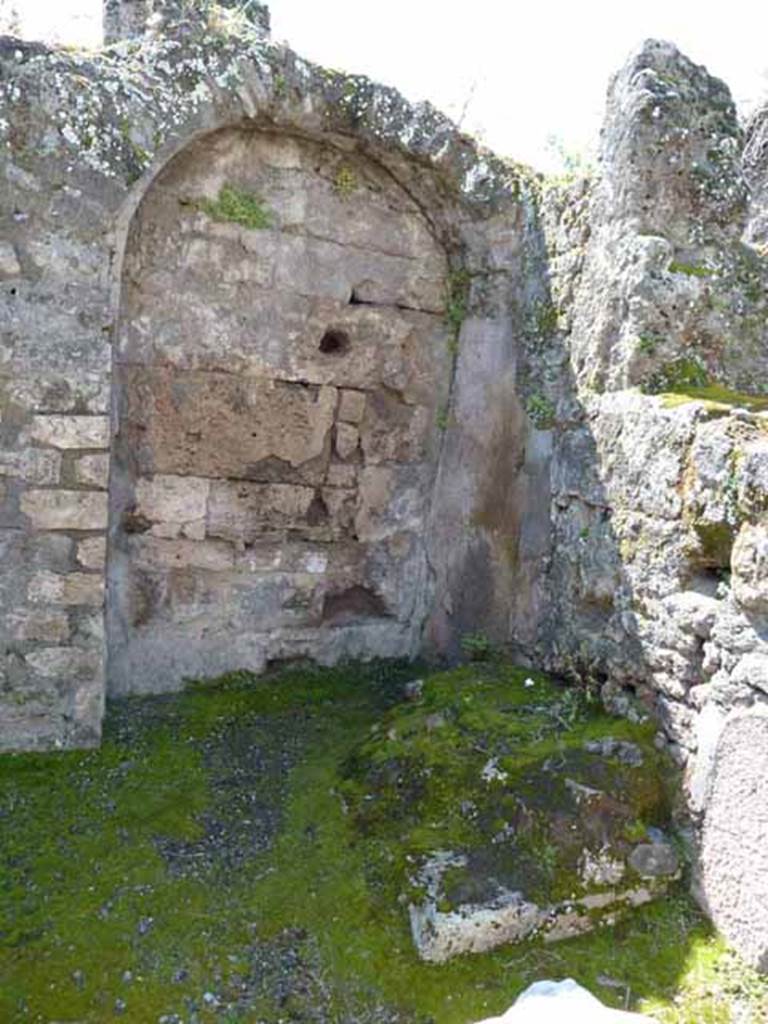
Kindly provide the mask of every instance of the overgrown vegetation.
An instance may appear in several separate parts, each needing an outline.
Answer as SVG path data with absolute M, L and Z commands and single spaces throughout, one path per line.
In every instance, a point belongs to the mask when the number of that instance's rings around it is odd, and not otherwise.
M 445 320 L 450 332 L 448 343 L 451 354 L 455 356 L 458 352 L 460 332 L 467 313 L 470 286 L 471 280 L 469 272 L 465 269 L 456 269 L 449 274 L 446 287 L 445 310 Z
M 481 631 L 476 631 L 463 634 L 460 640 L 460 645 L 464 654 L 474 661 L 484 661 L 490 659 L 494 653 L 493 645 L 487 635 Z
M 711 268 L 698 264 L 693 264 L 681 261 L 674 260 L 669 263 L 668 269 L 670 273 L 674 273 L 683 274 L 687 276 L 702 277 L 710 277 L 714 272 Z
M 537 392 L 530 395 L 526 404 L 526 411 L 530 419 L 538 429 L 548 429 L 553 425 L 555 416 L 555 409 L 553 404 L 547 397 Z
M 347 165 L 342 164 L 337 171 L 334 180 L 334 190 L 340 197 L 345 199 L 350 198 L 357 191 L 360 186 L 358 178 L 354 170 Z
M 665 364 L 649 377 L 644 386 L 643 390 L 650 394 L 657 394 L 665 392 L 688 391 L 689 389 L 705 387 L 708 383 L 708 377 L 707 370 L 697 358 L 692 357 L 680 357 Z
M 257 195 L 228 184 L 220 189 L 216 200 L 204 199 L 198 204 L 200 209 L 216 221 L 237 223 L 249 229 L 266 229 L 273 226 L 273 215 L 264 207 L 263 200 Z
M 588 731 L 590 710 L 578 696 L 554 687 L 552 705 L 530 694 L 554 686 L 543 678 L 494 663 L 425 678 L 424 705 L 401 706 L 404 682 L 414 677 L 414 667 L 397 664 L 297 670 L 260 681 L 242 672 L 171 697 L 130 699 L 110 707 L 104 744 L 100 751 L 0 757 L 0 1019 L 7 1021 L 122 1021 L 275 1022 L 462 1024 L 504 1010 L 522 988 L 538 978 L 573 976 L 610 1004 L 648 1007 L 665 1024 L 726 1024 L 736 1001 L 752 1012 L 752 1024 L 764 1020 L 766 983 L 734 961 L 682 891 L 591 936 L 548 947 L 533 943 L 433 966 L 418 961 L 413 950 L 404 908 L 398 901 L 401 862 L 392 860 L 393 839 L 359 833 L 351 809 L 355 778 L 341 767 L 359 755 L 362 738 L 382 735 L 397 757 L 409 744 L 425 742 L 426 730 L 385 738 L 395 719 L 441 714 L 447 721 L 428 734 L 448 746 L 467 727 L 498 736 L 502 723 L 536 724 L 556 751 L 570 719 Z M 554 710 L 528 719 L 521 709 L 538 701 Z M 425 816 L 421 826 L 425 846 L 432 842 L 435 818 Z
M 673 407 L 693 401 L 703 401 L 711 411 L 727 411 L 733 408 L 743 408 L 749 411 L 756 412 L 768 411 L 768 395 L 756 395 L 738 392 L 717 384 L 708 383 L 702 386 L 684 386 L 679 389 L 669 389 L 669 393 L 665 395 L 665 404 L 669 407 Z

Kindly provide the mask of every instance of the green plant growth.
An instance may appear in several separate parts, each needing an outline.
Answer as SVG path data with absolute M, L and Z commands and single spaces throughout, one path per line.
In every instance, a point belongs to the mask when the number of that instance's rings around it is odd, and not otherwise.
M 637 340 L 636 347 L 638 351 L 644 355 L 652 356 L 657 350 L 659 343 L 659 339 L 653 335 L 640 335 Z
M 473 661 L 485 661 L 491 658 L 494 652 L 493 646 L 487 635 L 481 631 L 476 631 L 463 634 L 460 640 L 460 645 L 464 654 Z
M 539 393 L 534 393 L 528 399 L 526 406 L 526 411 L 530 419 L 538 429 L 548 429 L 553 426 L 555 415 L 555 408 L 551 401 L 545 396 Z
M 261 680 L 241 672 L 173 696 L 125 699 L 109 706 L 103 747 L 97 751 L 0 756 L 0 1020 L 144 1023 L 161 1019 L 250 1022 L 292 1020 L 461 1024 L 503 1011 L 523 988 L 542 976 L 573 976 L 610 1004 L 649 1010 L 664 1024 L 728 1024 L 736 1000 L 757 1024 L 765 1019 L 767 983 L 729 955 L 683 889 L 595 933 L 554 946 L 532 942 L 435 966 L 419 961 L 413 949 L 402 895 L 407 850 L 457 836 L 461 773 L 488 756 L 482 747 L 472 756 L 472 743 L 508 743 L 502 767 L 525 775 L 533 729 L 554 757 L 604 727 L 584 708 L 573 735 L 561 723 L 563 690 L 540 675 L 498 665 L 477 665 L 425 678 L 422 701 L 402 703 L 402 686 L 417 671 L 412 664 L 372 664 L 321 670 L 303 668 Z M 556 885 L 560 858 L 551 837 L 543 836 L 543 880 Z M 404 775 L 399 798 L 394 799 L 399 771 L 431 766 L 436 789 L 419 796 L 417 774 Z M 637 727 L 611 720 L 611 735 L 635 740 Z M 374 767 L 380 773 L 374 789 L 365 774 Z
M 743 408 L 753 412 L 768 411 L 768 395 L 754 395 L 735 391 L 714 383 L 709 383 L 702 386 L 684 386 L 678 389 L 670 388 L 664 399 L 666 407 L 674 407 L 694 401 L 702 401 L 710 411 L 715 412 L 721 411 L 726 412 L 733 408 Z
M 449 329 L 448 349 L 453 357 L 458 353 L 460 332 L 467 313 L 471 277 L 468 270 L 463 269 L 456 269 L 449 274 L 446 287 L 445 306 L 445 321 Z
M 334 190 L 342 199 L 348 199 L 359 189 L 360 185 L 358 178 L 354 170 L 347 165 L 342 164 L 337 171 L 334 180 Z
M 647 393 L 656 394 L 667 392 L 686 391 L 692 388 L 698 388 L 705 387 L 708 383 L 708 375 L 706 369 L 696 358 L 688 357 L 681 357 L 663 365 L 645 382 L 644 389 Z
M 263 200 L 257 195 L 228 184 L 220 189 L 216 200 L 204 199 L 198 203 L 199 208 L 215 221 L 237 223 L 249 229 L 266 229 L 273 226 L 273 216 L 264 206 Z
M 685 262 L 673 260 L 669 264 L 668 269 L 670 273 L 675 273 L 698 277 L 710 277 L 714 272 L 712 269 L 703 265 L 692 264 Z

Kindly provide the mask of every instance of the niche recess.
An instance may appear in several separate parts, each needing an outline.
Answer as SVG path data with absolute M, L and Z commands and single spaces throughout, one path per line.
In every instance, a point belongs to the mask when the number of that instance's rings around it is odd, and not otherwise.
M 114 377 L 116 430 L 111 484 L 108 623 L 109 685 L 112 693 L 173 689 L 184 679 L 242 667 L 258 670 L 277 658 L 310 657 L 326 663 L 345 656 L 401 655 L 415 650 L 425 609 L 426 568 L 424 534 L 439 445 L 438 412 L 447 398 L 451 360 L 442 313 L 446 260 L 421 213 L 390 175 L 369 160 L 326 144 L 239 128 L 224 130 L 196 143 L 171 162 L 150 188 L 132 224 L 124 265 L 120 325 Z

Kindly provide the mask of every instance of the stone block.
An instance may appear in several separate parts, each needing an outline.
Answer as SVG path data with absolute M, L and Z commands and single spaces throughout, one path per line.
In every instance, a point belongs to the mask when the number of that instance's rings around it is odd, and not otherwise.
M 336 451 L 339 457 L 344 460 L 349 459 L 354 456 L 357 451 L 359 443 L 359 433 L 356 427 L 349 424 L 339 422 L 336 427 L 336 438 L 335 445 Z
M 761 691 L 768 696 L 768 653 L 752 652 L 742 656 L 731 673 L 731 683 L 738 685 L 742 684 Z
M 101 574 L 79 572 L 64 574 L 60 574 L 47 571 L 41 571 L 34 574 L 29 581 L 28 590 L 29 601 L 34 604 L 51 604 L 95 606 L 101 606 L 104 598 L 104 580 Z
M 762 522 L 756 524 L 746 523 L 742 526 L 737 536 L 731 552 L 731 583 L 734 597 L 738 604 L 752 613 L 768 616 L 768 525 Z
M 85 677 L 101 676 L 103 659 L 100 650 L 88 650 L 71 647 L 46 647 L 27 654 L 25 660 L 32 670 L 43 677 L 64 680 L 75 680 Z
M 132 367 L 121 370 L 129 404 L 124 419 L 125 441 L 144 474 L 156 473 L 256 480 L 260 482 L 321 483 L 330 455 L 330 433 L 337 403 L 336 388 L 249 377 L 231 373 Z
M 234 569 L 234 547 L 225 541 L 198 541 L 186 539 L 163 539 L 150 536 L 145 536 L 137 539 L 136 546 L 132 554 L 133 563 L 139 567 L 154 569 L 194 568 L 220 572 Z
M 365 412 L 366 396 L 365 392 L 357 390 L 345 389 L 340 389 L 340 396 L 338 417 L 341 421 L 354 424 L 359 424 L 362 420 Z
M 34 527 L 41 530 L 71 530 L 78 531 L 107 529 L 107 494 L 102 492 L 63 490 L 35 490 L 26 491 L 21 497 L 21 510 L 27 516 Z
M 717 747 L 703 831 L 698 890 L 706 909 L 723 935 L 750 964 L 763 971 L 768 970 L 768 710 L 764 707 L 733 714 L 724 725 Z
M 210 483 L 208 479 L 184 476 L 166 475 L 157 475 L 150 478 L 143 478 L 138 481 L 136 488 L 136 514 L 154 523 L 171 525 L 167 535 L 176 537 L 183 524 L 205 521 Z
M 17 641 L 33 641 L 51 643 L 60 643 L 68 639 L 70 634 L 70 626 L 67 614 L 61 610 L 31 610 L 15 613 L 9 617 L 9 623 L 11 634 Z
M 109 470 L 109 454 L 105 452 L 83 456 L 76 461 L 74 469 L 76 481 L 81 485 L 104 489 L 108 488 Z
M 60 481 L 61 461 L 61 455 L 57 451 L 29 448 L 20 452 L 6 451 L 0 452 L 0 477 L 16 477 L 26 482 L 38 485 L 55 485 Z
M 103 569 L 106 559 L 106 537 L 104 536 L 86 538 L 78 543 L 77 548 L 76 557 L 79 564 L 87 569 Z
M 104 415 L 36 415 L 27 433 L 30 440 L 59 449 L 108 449 L 110 434 L 108 417 Z
M 361 439 L 366 461 L 370 463 L 414 461 L 423 457 L 426 452 L 430 428 L 434 422 L 434 417 L 426 407 L 410 405 L 384 389 L 369 395 L 364 422 L 361 428 Z
M 310 531 L 313 526 L 323 524 L 314 522 L 313 509 L 317 507 L 314 488 L 284 484 L 259 484 L 243 482 L 215 481 L 211 486 L 208 515 L 207 531 L 210 536 L 249 544 L 261 535 L 292 528 Z M 318 508 L 318 519 L 322 521 L 324 514 L 322 509 Z

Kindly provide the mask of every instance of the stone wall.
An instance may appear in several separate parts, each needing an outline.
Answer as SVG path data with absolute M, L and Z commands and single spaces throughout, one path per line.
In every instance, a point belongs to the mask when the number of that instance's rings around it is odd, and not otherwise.
M 634 55 L 610 86 L 599 176 L 552 195 L 544 210 L 550 257 L 554 330 L 545 340 L 545 351 L 568 354 L 560 374 L 549 380 L 553 406 L 553 562 L 549 580 L 551 617 L 539 637 L 537 660 L 600 684 L 605 701 L 625 713 L 651 713 L 659 724 L 658 740 L 685 769 L 685 799 L 696 853 L 701 828 L 706 838 L 696 889 L 716 921 L 755 963 L 766 964 L 765 893 L 753 868 L 768 838 L 763 815 L 735 809 L 731 799 L 741 785 L 752 792 L 759 776 L 749 737 L 761 735 L 768 695 L 768 605 L 766 594 L 768 479 L 768 268 L 759 242 L 762 186 L 755 134 L 747 150 L 748 185 L 742 163 L 743 138 L 727 88 L 668 44 L 649 42 Z M 746 855 L 724 882 L 720 868 L 734 850 L 735 815 Z
M 3 353 L 0 368 L 3 443 L 1 747 L 13 749 L 83 746 L 99 741 L 105 691 L 166 690 L 190 674 L 264 665 L 275 658 L 410 655 L 424 643 L 432 652 L 456 653 L 463 631 L 485 627 L 504 642 L 512 605 L 526 598 L 500 551 L 514 551 L 520 527 L 506 527 L 497 496 L 514 495 L 517 524 L 540 518 L 539 499 L 526 498 L 525 421 L 515 390 L 516 302 L 530 276 L 524 268 L 535 213 L 532 179 L 480 150 L 427 104 L 412 106 L 391 89 L 313 66 L 265 40 L 261 4 L 250 21 L 225 5 L 168 5 L 140 39 L 126 39 L 96 55 L 64 52 L 10 38 L 0 41 Z M 111 516 L 106 644 L 103 625 L 107 515 Z
M 290 658 L 459 653 L 463 634 L 480 630 L 519 659 L 598 685 L 607 703 L 623 713 L 654 715 L 658 740 L 685 769 L 685 793 L 702 902 L 754 963 L 767 963 L 766 895 L 750 881 L 766 842 L 764 816 L 752 813 L 743 828 L 744 868 L 722 883 L 740 767 L 758 787 L 761 765 L 746 749 L 763 734 L 768 685 L 768 368 L 764 110 L 751 121 L 745 141 L 727 88 L 666 43 L 645 43 L 611 83 L 599 172 L 584 181 L 548 183 L 479 149 L 427 105 L 411 106 L 390 88 L 315 67 L 267 41 L 261 5 L 250 20 L 227 5 L 170 3 L 114 28 L 115 45 L 96 56 L 64 53 L 10 39 L 0 40 L 2 350 L 0 357 L 2 612 L 1 747 L 19 749 L 98 743 L 105 692 L 172 689 L 186 676 Z M 107 642 L 101 627 L 109 517 Z
M 441 442 L 440 413 L 447 405 L 453 362 L 444 310 L 448 276 L 447 258 L 413 199 L 369 160 L 298 138 L 243 129 L 209 135 L 173 161 L 152 185 L 132 225 L 124 266 L 115 380 L 117 415 L 112 484 L 112 532 L 108 642 L 111 692 L 173 688 L 185 678 L 246 667 L 260 672 L 268 661 L 301 656 L 332 663 L 345 656 L 399 656 L 416 653 L 428 598 L 425 527 Z

